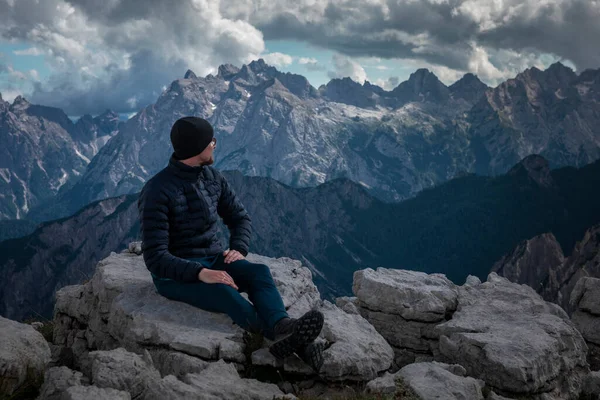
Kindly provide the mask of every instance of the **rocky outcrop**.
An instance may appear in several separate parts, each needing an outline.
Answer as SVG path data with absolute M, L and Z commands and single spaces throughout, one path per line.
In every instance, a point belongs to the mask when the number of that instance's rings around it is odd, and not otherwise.
M 372 393 L 389 394 L 394 394 L 398 388 L 398 380 L 401 379 L 401 383 L 411 389 L 419 399 L 478 400 L 484 400 L 482 391 L 485 382 L 465 376 L 465 369 L 459 365 L 452 365 L 436 362 L 424 362 L 407 365 L 394 374 L 387 373 L 382 377 L 369 382 L 367 386 L 367 391 Z
M 340 299 L 339 304 L 343 309 L 364 315 L 393 346 L 396 353 L 396 367 L 402 366 L 401 351 L 409 352 L 415 361 L 419 361 L 418 357 L 461 366 L 469 377 L 483 381 L 488 391 L 493 390 L 497 395 L 543 399 L 576 399 L 581 390 L 583 380 L 589 370 L 586 358 L 587 347 L 582 336 L 559 305 L 544 301 L 531 287 L 512 283 L 494 273 L 490 274 L 487 281 L 483 283 L 471 276 L 463 286 L 456 286 L 437 274 L 429 275 L 417 272 L 377 268 L 356 271 L 353 290 L 357 297 Z
M 529 240 L 524 240 L 512 251 L 504 256 L 493 265 L 492 271 L 508 279 L 512 282 L 527 284 L 539 293 L 556 293 L 556 289 L 548 288 L 549 278 L 550 271 L 556 270 L 564 261 L 564 256 L 560 245 L 552 233 L 546 233 L 537 236 Z M 545 298 L 546 300 L 551 301 L 556 299 Z
M 551 233 L 546 233 L 521 242 L 513 251 L 507 254 L 494 264 L 492 270 L 514 282 L 527 284 L 540 293 L 545 300 L 557 303 L 570 314 L 576 310 L 570 305 L 571 294 L 578 281 L 584 276 L 600 277 L 600 224 L 596 224 L 586 231 L 581 241 L 577 242 L 569 257 L 565 257 L 555 236 Z
M 91 281 L 83 285 L 65 287 L 57 292 L 54 339 L 58 347 L 55 353 L 56 358 L 73 361 L 70 366 L 80 370 L 89 377 L 91 384 L 126 391 L 136 398 L 167 398 L 166 393 L 181 393 L 181 398 L 202 388 L 215 396 L 219 393 L 236 393 L 257 391 L 253 398 L 271 398 L 273 394 L 285 395 L 280 390 L 252 380 L 255 371 L 273 371 L 277 368 L 282 374 L 333 383 L 340 381 L 367 382 L 391 367 L 394 351 L 375 328 L 359 315 L 346 313 L 330 302 L 321 300 L 319 292 L 313 283 L 310 270 L 297 261 L 287 258 L 274 259 L 252 254 L 246 256 L 249 261 L 268 265 L 290 316 L 297 317 L 312 308 L 319 308 L 325 315 L 325 325 L 317 341 L 324 343 L 324 364 L 319 374 L 315 373 L 295 355 L 281 361 L 274 359 L 267 350 L 268 340 L 255 343 L 227 315 L 204 311 L 184 303 L 169 300 L 157 294 L 142 258 L 136 252 L 137 245 L 133 244 L 121 254 L 114 253 L 100 262 Z M 108 364 L 107 370 L 113 371 L 121 364 L 132 365 L 123 369 L 124 378 L 117 378 L 120 382 L 105 382 L 103 373 L 95 365 L 101 361 Z M 154 382 L 147 390 L 142 382 Z M 137 371 L 142 359 L 146 365 Z M 211 384 L 217 387 L 209 390 Z
M 48 344 L 42 335 L 31 326 L 0 317 L 0 395 L 4 395 L 9 396 L 16 392 L 21 386 L 28 385 L 35 386 L 41 383 L 46 365 L 50 360 L 50 349 Z
M 571 295 L 571 306 L 575 310 L 572 316 L 572 321 L 585 339 L 589 347 L 588 356 L 588 361 L 592 370 L 600 370 L 600 279 L 588 277 L 583 277 L 577 283 Z
M 477 285 L 460 287 L 458 307 L 451 320 L 439 325 L 435 329 L 440 336 L 439 344 L 440 360 L 461 364 L 466 370 L 468 375 L 483 380 L 498 393 L 517 396 L 544 396 L 552 398 L 577 398 L 583 378 L 589 369 L 585 358 L 587 347 L 581 335 L 575 328 L 564 311 L 558 305 L 544 301 L 531 287 L 512 283 L 492 272 L 487 282 Z
M 354 272 L 353 292 L 356 296 L 356 301 L 349 301 L 343 297 L 338 304 L 344 309 L 354 313 L 353 307 L 375 327 L 394 348 L 395 356 L 395 367 L 400 368 L 412 362 L 433 360 L 438 351 L 438 342 L 439 336 L 434 330 L 435 326 L 451 317 L 457 306 L 458 294 L 457 287 L 443 275 L 437 274 L 429 275 L 421 272 L 380 268 L 375 270 L 369 268 Z

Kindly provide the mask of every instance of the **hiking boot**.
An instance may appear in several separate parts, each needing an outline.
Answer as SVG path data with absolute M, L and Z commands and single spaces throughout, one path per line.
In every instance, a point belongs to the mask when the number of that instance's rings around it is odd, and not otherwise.
M 285 319 L 276 325 L 276 341 L 269 348 L 270 353 L 274 355 L 276 358 L 283 359 L 291 355 L 309 343 L 313 342 L 319 335 L 323 326 L 324 320 L 323 314 L 319 311 L 315 310 L 310 310 L 301 317 L 297 319 Z
M 304 346 L 298 351 L 295 353 L 318 374 L 324 362 L 323 353 L 325 349 L 325 343 L 313 341 Z

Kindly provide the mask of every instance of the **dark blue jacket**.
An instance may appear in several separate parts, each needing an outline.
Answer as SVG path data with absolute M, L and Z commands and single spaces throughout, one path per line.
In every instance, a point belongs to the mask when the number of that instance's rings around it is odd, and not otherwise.
M 190 167 L 171 156 L 168 166 L 146 182 L 140 194 L 138 206 L 141 228 L 143 257 L 148 270 L 159 278 L 167 278 L 183 282 L 198 282 L 198 274 L 203 267 L 200 263 L 189 259 L 215 255 L 224 251 L 223 247 L 217 238 L 217 222 L 220 215 L 230 231 L 229 249 L 240 251 L 241 255 L 247 256 L 251 234 L 251 218 L 222 174 L 211 166 Z

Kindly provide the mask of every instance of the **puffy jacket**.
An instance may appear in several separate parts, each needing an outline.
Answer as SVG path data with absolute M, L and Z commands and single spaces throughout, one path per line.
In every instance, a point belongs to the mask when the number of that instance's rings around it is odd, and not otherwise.
M 229 248 L 247 256 L 251 233 L 251 218 L 222 174 L 211 166 L 190 167 L 180 162 L 172 155 L 167 166 L 145 183 L 138 200 L 138 206 L 141 229 L 143 257 L 148 270 L 158 278 L 166 278 L 184 282 L 198 282 L 198 274 L 203 267 L 200 263 L 188 259 L 215 255 L 224 251 L 223 247 L 217 237 L 217 222 L 220 215 L 230 231 Z

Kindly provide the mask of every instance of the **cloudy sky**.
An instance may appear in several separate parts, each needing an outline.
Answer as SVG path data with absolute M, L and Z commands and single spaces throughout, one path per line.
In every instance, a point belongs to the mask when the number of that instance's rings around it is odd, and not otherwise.
M 305 75 L 315 88 L 335 77 L 348 76 L 361 83 L 367 80 L 390 90 L 418 68 L 429 68 L 446 84 L 451 84 L 466 72 L 472 72 L 492 86 L 533 65 L 542 69 L 559 60 L 577 71 L 600 67 L 600 49 L 597 44 L 600 31 L 600 0 L 227 0 L 0 0 L 0 94 L 9 102 L 21 93 L 31 102 L 63 108 L 69 115 L 98 114 L 108 108 L 124 114 L 133 112 L 155 101 L 163 86 L 182 76 L 189 67 L 200 77 L 215 72 L 220 64 L 229 63 L 239 66 L 261 57 L 281 70 Z

